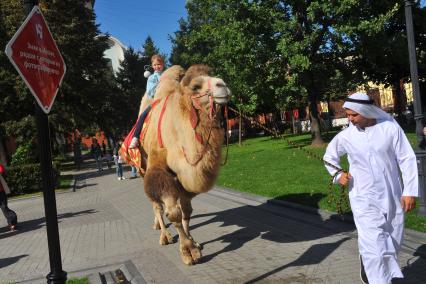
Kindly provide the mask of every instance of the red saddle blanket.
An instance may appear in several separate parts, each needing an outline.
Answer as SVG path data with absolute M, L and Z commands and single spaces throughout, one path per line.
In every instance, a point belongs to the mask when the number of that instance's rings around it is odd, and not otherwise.
M 143 149 L 143 144 L 144 138 L 151 116 L 152 111 L 154 107 L 158 104 L 159 100 L 157 100 L 152 103 L 151 108 L 143 123 L 142 130 L 139 137 L 139 143 L 140 147 L 130 149 L 130 144 L 137 126 L 137 121 L 124 140 L 119 151 L 119 155 L 121 156 L 125 163 L 126 163 L 137 168 L 141 175 L 145 174 L 146 164 L 146 155 Z

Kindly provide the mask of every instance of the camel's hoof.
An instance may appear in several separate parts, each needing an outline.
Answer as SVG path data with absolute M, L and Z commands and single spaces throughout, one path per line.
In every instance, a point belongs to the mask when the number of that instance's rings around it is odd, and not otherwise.
M 203 248 L 203 246 L 194 240 L 192 236 L 187 237 L 192 241 L 193 241 L 193 244 L 200 250 L 204 249 Z
M 173 238 L 169 232 L 165 232 L 164 234 L 163 231 L 160 235 L 160 239 L 159 241 L 160 245 L 165 245 L 172 244 L 173 242 Z
M 188 240 L 180 244 L 180 252 L 182 260 L 186 265 L 192 265 L 198 263 L 202 256 L 201 251 L 195 244 L 192 240 Z

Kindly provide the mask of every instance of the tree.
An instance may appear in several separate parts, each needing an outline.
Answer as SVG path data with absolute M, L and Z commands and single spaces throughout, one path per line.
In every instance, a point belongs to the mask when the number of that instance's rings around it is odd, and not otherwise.
M 155 45 L 151 37 L 149 36 L 148 35 L 143 45 L 142 46 L 142 50 L 141 55 L 148 58 L 150 63 L 150 57 L 156 54 L 160 54 L 159 50 Z M 164 56 L 163 54 L 163 58 L 167 58 Z
M 125 132 L 123 131 L 128 131 L 137 118 L 140 102 L 142 97 L 145 92 L 146 82 L 147 79 L 143 76 L 145 63 L 139 52 L 135 52 L 133 48 L 129 47 L 124 54 L 124 58 L 116 78 L 120 95 L 115 105 L 126 106 L 126 111 L 116 115 L 115 117 L 116 129 L 123 133 L 114 133 L 117 138 Z
M 279 87 L 284 75 L 281 65 L 283 63 L 276 49 L 277 45 L 273 19 L 279 16 L 281 11 L 276 1 L 236 1 L 223 0 L 219 1 L 193 1 L 187 2 L 188 20 L 180 19 L 180 30 L 176 32 L 172 39 L 173 49 L 171 60 L 173 64 L 179 64 L 185 67 L 195 63 L 205 63 L 211 66 L 216 74 L 222 77 L 230 87 L 233 93 L 233 103 L 245 112 L 251 113 L 274 109 L 279 105 L 278 101 L 282 93 Z
M 49 116 L 50 132 L 54 145 L 58 146 L 55 138 L 59 136 L 66 136 L 75 129 L 88 132 L 98 129 L 107 122 L 113 120 L 107 116 L 111 109 L 111 104 L 114 88 L 111 72 L 103 55 L 108 45 L 105 37 L 100 34 L 98 27 L 95 23 L 95 16 L 92 10 L 87 8 L 82 1 L 64 1 L 46 0 L 40 2 L 40 6 L 55 40 L 67 65 L 67 70 L 61 87 Z M 19 140 L 27 140 L 28 131 L 22 132 L 16 130 L 27 129 L 33 120 L 34 108 L 34 100 L 18 75 L 6 58 L 1 49 L 0 58 L 2 63 L 0 70 L 1 89 L 0 110 L 2 117 L 2 126 L 6 135 L 12 134 Z M 25 16 L 21 1 L 13 0 L 1 1 L 0 8 L 1 15 L 0 41 L 4 47 L 23 21 Z M 34 128 L 30 127 L 34 136 Z
M 35 127 L 35 121 L 32 115 L 35 109 L 35 105 L 33 97 L 29 92 L 23 81 L 15 70 L 5 54 L 4 48 L 8 42 L 19 27 L 25 17 L 25 14 L 20 1 L 16 0 L 12 1 L 4 1 L 0 2 L 0 44 L 3 48 L 0 49 L 0 115 L 1 119 L 0 124 L 0 148 L 4 149 L 3 141 L 5 137 L 13 135 L 17 138 L 17 143 L 27 142 L 31 143 L 35 141 L 36 134 Z
M 349 74 L 345 51 L 348 45 L 335 31 L 335 27 L 343 21 L 343 16 L 354 4 L 348 5 L 348 0 L 341 3 L 323 3 L 323 1 L 280 1 L 276 0 L 260 1 L 231 1 L 227 0 L 215 1 L 194 1 L 187 2 L 188 19 L 180 22 L 181 30 L 176 32 L 174 37 L 172 59 L 184 65 L 189 65 L 191 61 L 207 63 L 228 82 L 235 96 L 234 102 L 247 112 L 272 112 L 290 106 L 301 106 L 309 101 L 313 135 L 313 144 L 322 144 L 318 122 L 317 103 L 324 93 L 330 90 L 329 86 L 333 83 L 335 87 Z
M 92 133 L 112 119 L 108 115 L 112 110 L 110 97 L 114 96 L 113 92 L 114 88 L 111 71 L 104 56 L 104 52 L 108 47 L 106 36 L 102 36 L 95 22 L 95 15 L 92 9 L 88 9 L 82 1 L 63 1 L 47 0 L 41 2 L 41 7 L 53 35 L 67 65 L 67 69 L 62 86 L 55 101 L 55 104 L 50 115 L 50 120 L 55 132 L 62 134 L 66 134 L 76 128 L 83 132 Z
M 385 21 L 379 24 L 380 29 L 365 28 L 362 22 L 356 25 L 348 34 L 354 44 L 353 58 L 356 72 L 360 73 L 368 80 L 378 84 L 382 83 L 393 88 L 394 92 L 394 111 L 401 123 L 402 113 L 405 111 L 407 99 L 403 88 L 403 83 L 409 82 L 410 74 L 406 33 L 404 3 L 401 1 L 380 1 L 380 3 L 371 3 L 370 8 L 373 11 L 369 14 L 377 14 L 387 10 L 392 11 L 392 17 L 385 17 Z M 413 7 L 415 30 L 415 40 L 418 47 L 418 66 L 420 75 L 425 74 L 426 65 L 425 62 L 426 55 L 423 51 L 426 44 L 426 7 L 420 8 L 419 3 Z

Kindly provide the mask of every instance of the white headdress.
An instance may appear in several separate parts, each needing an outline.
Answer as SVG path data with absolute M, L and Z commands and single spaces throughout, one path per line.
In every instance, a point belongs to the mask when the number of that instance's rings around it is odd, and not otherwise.
M 374 105 L 374 101 L 365 93 L 358 92 L 353 94 L 347 98 L 346 98 L 344 103 L 343 108 L 352 110 L 358 113 L 364 117 L 369 119 L 386 120 L 393 120 L 393 118 L 387 113 L 378 107 Z

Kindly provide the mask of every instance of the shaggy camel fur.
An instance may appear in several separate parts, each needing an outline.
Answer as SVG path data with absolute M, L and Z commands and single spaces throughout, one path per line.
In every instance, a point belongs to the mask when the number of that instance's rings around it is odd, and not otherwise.
M 161 245 L 172 243 L 172 236 L 166 229 L 163 219 L 163 209 L 166 217 L 173 223 L 178 233 L 180 245 L 180 254 L 184 263 L 189 265 L 197 263 L 201 257 L 201 247 L 193 239 L 189 230 L 190 217 L 192 212 L 191 199 L 198 194 L 210 190 L 218 175 L 221 159 L 221 147 L 223 142 L 224 132 L 220 122 L 220 105 L 224 105 L 229 101 L 230 93 L 222 79 L 209 77 L 209 67 L 202 65 L 194 65 L 185 72 L 180 66 L 172 66 L 163 73 L 156 91 L 155 99 L 162 99 L 153 109 L 141 144 L 147 156 L 147 164 L 144 179 L 145 192 L 152 202 L 155 216 L 154 228 L 161 229 L 160 240 Z

